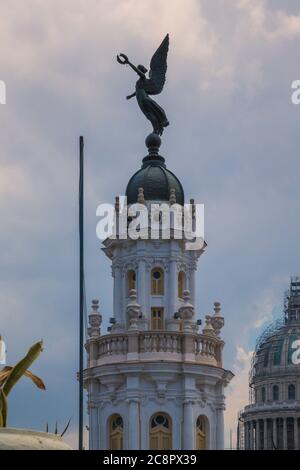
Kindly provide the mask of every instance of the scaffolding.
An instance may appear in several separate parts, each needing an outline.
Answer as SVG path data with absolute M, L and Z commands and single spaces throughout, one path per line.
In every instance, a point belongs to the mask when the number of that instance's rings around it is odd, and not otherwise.
M 286 322 L 300 322 L 300 277 L 291 277 L 291 281 L 289 290 L 285 292 L 284 301 L 284 310 L 285 318 Z

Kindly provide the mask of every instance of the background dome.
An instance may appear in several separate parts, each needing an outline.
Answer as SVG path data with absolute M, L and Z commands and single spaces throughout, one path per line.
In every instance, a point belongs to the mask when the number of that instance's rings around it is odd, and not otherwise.
M 300 339 L 300 277 L 295 277 L 291 279 L 290 289 L 285 293 L 284 311 L 284 315 L 281 319 L 277 320 L 267 327 L 258 339 L 253 359 L 252 381 L 269 375 L 273 376 L 277 374 L 297 372 L 299 374 L 299 370 L 300 365 L 295 364 L 293 360 L 293 354 L 297 349 L 292 345 L 295 341 Z
M 270 325 L 264 333 L 259 342 L 254 356 L 253 371 L 253 379 L 270 375 L 274 376 L 277 372 L 282 375 L 283 369 L 288 373 L 292 371 L 292 369 L 299 368 L 299 366 L 295 365 L 292 360 L 292 356 L 295 350 L 292 346 L 295 340 L 299 340 L 300 336 L 300 323 L 291 324 L 283 319 Z

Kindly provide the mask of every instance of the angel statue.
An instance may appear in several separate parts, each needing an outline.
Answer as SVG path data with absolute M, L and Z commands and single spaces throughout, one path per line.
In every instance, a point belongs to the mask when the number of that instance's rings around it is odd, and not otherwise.
M 136 96 L 139 107 L 146 117 L 152 124 L 154 134 L 162 135 L 164 127 L 168 127 L 169 123 L 164 110 L 148 95 L 155 95 L 161 93 L 166 79 L 167 61 L 167 57 L 169 45 L 169 37 L 168 33 L 154 54 L 150 63 L 149 79 L 146 75 L 148 70 L 142 65 L 134 66 L 125 54 L 119 54 L 117 57 L 117 61 L 121 64 L 127 64 L 138 74 L 139 78 L 136 83 L 135 92 L 125 98 L 129 99 Z

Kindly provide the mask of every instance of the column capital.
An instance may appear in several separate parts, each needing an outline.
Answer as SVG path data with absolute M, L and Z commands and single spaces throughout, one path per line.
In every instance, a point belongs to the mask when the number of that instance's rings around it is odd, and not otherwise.
M 126 403 L 131 404 L 131 403 L 136 404 L 140 404 L 141 402 L 141 400 L 139 398 L 127 397 L 125 400 Z
M 182 403 L 184 404 L 182 405 L 194 405 L 196 403 L 196 399 L 192 398 L 194 399 L 190 399 L 186 398 L 188 399 L 184 399 Z

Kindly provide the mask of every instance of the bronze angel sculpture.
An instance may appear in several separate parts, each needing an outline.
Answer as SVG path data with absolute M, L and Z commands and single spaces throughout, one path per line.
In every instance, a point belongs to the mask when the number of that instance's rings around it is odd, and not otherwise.
M 167 57 L 169 46 L 169 35 L 166 36 L 151 59 L 150 66 L 149 79 L 146 75 L 148 69 L 142 65 L 134 66 L 125 54 L 119 54 L 117 57 L 117 61 L 121 64 L 127 64 L 138 74 L 139 78 L 136 83 L 135 92 L 125 98 L 129 99 L 136 96 L 139 107 L 146 117 L 151 123 L 153 127 L 153 132 L 161 136 L 165 127 L 169 126 L 169 122 L 164 111 L 149 95 L 155 95 L 160 93 L 163 89 L 166 77 L 167 63 Z

